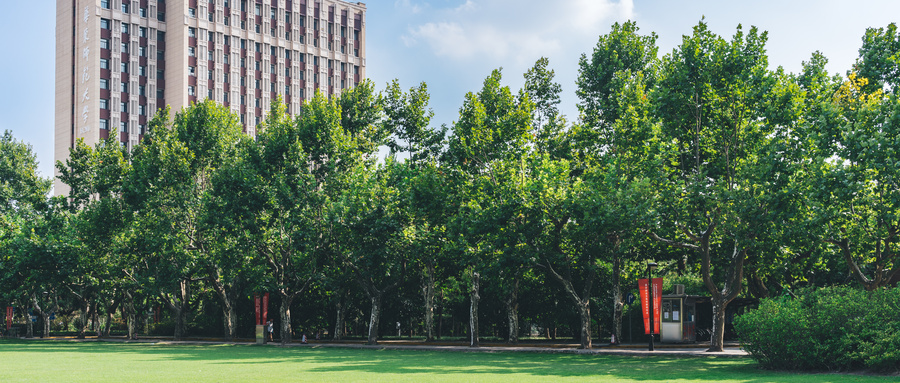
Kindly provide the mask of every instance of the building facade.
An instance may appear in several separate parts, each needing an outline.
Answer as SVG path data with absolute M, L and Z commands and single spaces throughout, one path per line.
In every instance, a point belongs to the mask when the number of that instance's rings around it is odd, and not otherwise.
M 88 145 L 93 145 L 116 131 L 120 140 L 129 150 L 139 142 L 156 110 L 169 105 L 174 113 L 193 103 L 207 99 L 221 103 L 240 116 L 245 132 L 253 136 L 272 99 L 281 95 L 290 113 L 296 113 L 304 102 L 318 90 L 327 96 L 339 95 L 342 90 L 354 87 L 365 77 L 365 4 L 333 0 L 57 0 L 56 47 L 55 159 L 64 161 L 78 138 L 83 138 Z M 68 193 L 68 188 L 57 180 L 54 185 L 56 195 Z

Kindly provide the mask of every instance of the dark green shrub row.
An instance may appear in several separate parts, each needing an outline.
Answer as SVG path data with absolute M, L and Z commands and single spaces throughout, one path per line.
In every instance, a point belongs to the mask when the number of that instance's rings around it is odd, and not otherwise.
M 843 287 L 801 291 L 796 298 L 786 297 L 763 300 L 758 309 L 736 318 L 734 325 L 744 347 L 763 367 L 775 369 L 802 370 L 855 370 L 900 371 L 900 289 L 894 288 L 870 292 Z

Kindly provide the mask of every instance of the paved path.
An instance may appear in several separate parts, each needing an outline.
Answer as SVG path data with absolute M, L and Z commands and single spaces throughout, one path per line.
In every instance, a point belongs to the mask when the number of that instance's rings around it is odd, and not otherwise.
M 312 342 L 308 344 L 290 343 L 286 347 L 334 348 L 413 350 L 458 352 L 515 352 L 617 355 L 650 357 L 657 356 L 734 357 L 749 357 L 748 353 L 740 348 L 737 343 L 727 343 L 724 352 L 707 352 L 708 344 L 692 344 L 684 345 L 658 344 L 652 353 L 646 344 L 628 344 L 613 346 L 605 344 L 597 346 L 590 350 L 578 349 L 578 343 L 521 343 L 517 345 L 508 345 L 500 343 L 483 343 L 481 347 L 472 348 L 461 342 L 444 342 L 428 343 L 412 340 L 384 340 L 375 345 L 367 345 L 360 341 L 342 341 L 336 342 L 326 341 Z M 34 341 L 118 342 L 125 343 L 179 344 L 190 345 L 217 344 L 229 344 L 246 345 L 254 343 L 248 340 L 231 342 L 211 339 L 191 339 L 179 341 L 163 338 L 140 338 L 136 340 L 128 340 L 121 337 L 76 339 L 72 337 L 53 337 L 44 339 L 34 338 Z M 267 347 L 279 347 L 279 343 L 271 343 Z

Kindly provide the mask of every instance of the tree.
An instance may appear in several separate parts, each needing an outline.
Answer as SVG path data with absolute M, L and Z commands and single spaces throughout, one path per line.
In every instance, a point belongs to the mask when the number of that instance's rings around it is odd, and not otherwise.
M 203 225 L 205 195 L 210 191 L 215 173 L 222 165 L 233 161 L 237 144 L 242 136 L 238 117 L 226 108 L 211 101 L 191 105 L 177 114 L 169 126 L 167 111 L 155 117 L 144 143 L 136 149 L 133 161 L 133 171 L 125 184 L 124 199 L 136 213 L 137 225 L 136 233 L 148 231 L 157 234 L 151 238 L 131 237 L 134 241 L 139 242 L 149 262 L 148 267 L 160 298 L 169 308 L 176 320 L 175 337 L 180 339 L 184 334 L 184 322 L 190 303 L 192 283 L 202 279 L 215 279 L 217 275 L 206 275 L 215 268 L 200 269 L 197 261 L 202 258 L 208 259 L 212 246 Z M 216 289 L 220 300 L 229 300 L 228 294 Z
M 44 233 L 43 227 L 52 227 L 48 219 L 53 217 L 48 208 L 47 194 L 50 189 L 50 181 L 41 177 L 37 173 L 38 164 L 34 153 L 29 145 L 15 140 L 10 131 L 5 131 L 0 138 L 0 287 L 0 297 L 7 302 L 19 301 L 20 307 L 32 306 L 35 298 L 41 295 L 45 288 L 52 289 L 58 276 L 53 266 L 52 253 L 45 257 L 47 248 L 39 234 Z M 28 321 L 28 336 L 32 336 L 31 321 Z
M 744 266 L 748 251 L 754 251 L 758 244 L 767 240 L 768 228 L 777 224 L 771 216 L 781 202 L 778 194 L 766 194 L 782 177 L 782 171 L 771 163 L 780 159 L 772 141 L 777 139 L 781 121 L 766 119 L 767 95 L 777 83 L 768 71 L 765 50 L 766 34 L 753 27 L 746 35 L 740 26 L 730 42 L 709 31 L 702 20 L 674 51 L 663 60 L 659 87 L 654 95 L 662 122 L 663 145 L 660 150 L 666 157 L 662 176 L 653 186 L 659 193 L 657 206 L 664 235 L 659 235 L 655 228 L 648 231 L 650 238 L 667 245 L 698 253 L 702 279 L 711 296 L 714 315 L 710 351 L 722 351 L 726 305 L 740 294 L 744 275 Z
M 619 71 L 629 71 L 633 73 L 642 72 L 645 77 L 645 85 L 652 86 L 655 82 L 653 67 L 655 63 L 658 49 L 655 44 L 657 37 L 655 33 L 645 36 L 638 35 L 638 29 L 636 22 L 630 21 L 622 24 L 615 23 L 609 33 L 601 36 L 590 58 L 583 54 L 579 61 L 579 74 L 576 93 L 580 100 L 578 107 L 587 128 L 600 128 L 611 125 L 620 117 L 614 89 L 610 84 Z
M 460 110 L 460 119 L 453 126 L 448 149 L 443 160 L 452 168 L 454 188 L 454 204 L 459 207 L 456 213 L 453 234 L 456 248 L 461 254 L 461 261 L 470 281 L 470 346 L 478 346 L 478 302 L 480 298 L 480 281 L 484 269 L 499 249 L 493 246 L 497 243 L 497 225 L 488 224 L 492 219 L 484 209 L 492 205 L 490 201 L 500 198 L 501 182 L 496 172 L 502 161 L 512 161 L 526 153 L 534 105 L 523 91 L 514 96 L 508 87 L 502 87 L 500 83 L 502 76 L 500 70 L 495 70 L 484 82 L 482 90 L 478 93 L 468 93 Z
M 869 291 L 893 284 L 900 280 L 900 255 L 896 250 L 900 229 L 900 194 L 898 166 L 900 159 L 894 149 L 900 142 L 900 99 L 896 94 L 887 96 L 879 88 L 868 94 L 868 80 L 851 72 L 834 95 L 831 118 L 821 120 L 824 133 L 817 137 L 818 174 L 812 180 L 817 217 L 824 229 L 823 240 L 837 248 L 848 268 L 850 276 Z
M 649 144 L 658 139 L 658 124 L 649 95 L 656 80 L 657 51 L 655 34 L 644 36 L 638 34 L 639 29 L 634 21 L 621 24 L 614 24 L 609 34 L 601 36 L 589 61 L 586 55 L 582 55 L 579 65 L 578 95 L 580 99 L 579 107 L 585 123 L 572 127 L 571 139 L 575 157 L 580 161 L 579 167 L 591 177 L 585 180 L 596 185 L 590 189 L 595 193 L 581 202 L 590 204 L 591 215 L 578 219 L 593 226 L 600 236 L 599 241 L 605 244 L 596 255 L 611 266 L 612 278 L 612 292 L 613 334 L 620 340 L 623 303 L 621 283 L 629 262 L 633 262 L 634 248 L 641 245 L 634 237 L 637 228 L 646 222 L 643 199 L 635 195 L 658 166 L 658 154 Z M 620 204 L 627 201 L 636 205 Z
M 871 93 L 880 90 L 896 94 L 900 87 L 900 37 L 896 23 L 890 23 L 886 28 L 868 28 L 862 39 L 863 43 L 859 50 L 859 56 L 853 70 L 860 77 L 868 80 L 863 89 L 864 93 Z

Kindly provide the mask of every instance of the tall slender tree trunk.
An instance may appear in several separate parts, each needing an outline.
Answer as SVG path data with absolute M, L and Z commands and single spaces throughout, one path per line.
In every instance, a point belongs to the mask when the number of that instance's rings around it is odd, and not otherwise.
M 341 340 L 343 339 L 346 316 L 349 306 L 348 300 L 350 291 L 347 287 L 338 291 L 337 298 L 335 301 L 335 323 L 333 336 L 333 340 Z
M 280 343 L 283 347 L 292 341 L 292 334 L 291 317 L 290 306 L 295 295 L 282 292 L 281 297 L 282 301 L 279 310 L 281 322 L 281 332 Z
M 231 341 L 236 338 L 237 320 L 237 313 L 236 315 L 234 300 L 229 293 L 229 287 L 224 284 L 217 268 L 211 265 L 207 265 L 207 274 L 210 282 L 219 299 L 222 304 L 224 334 L 227 341 Z
M 160 294 L 173 316 L 175 322 L 174 335 L 174 340 L 182 340 L 185 335 L 185 330 L 186 316 L 190 294 L 190 288 L 189 281 L 183 279 L 179 284 L 179 288 L 176 294 L 172 296 L 165 294 Z
M 123 315 L 126 319 L 127 335 L 127 339 L 132 340 L 137 339 L 136 332 L 137 317 L 136 312 L 134 305 L 134 299 L 130 292 L 126 292 L 124 299 L 124 303 L 122 307 Z
M 612 332 L 615 338 L 615 343 L 621 343 L 622 329 L 623 304 L 621 288 L 621 266 L 622 262 L 619 256 L 615 256 L 613 263 L 613 281 L 612 285 L 613 319 L 613 325 Z
M 435 268 L 433 262 L 426 262 L 424 269 L 422 288 L 423 296 L 425 303 L 424 319 L 425 324 L 426 342 L 431 342 L 435 340 L 434 329 L 434 302 Z
M 99 302 L 94 303 L 95 309 L 92 315 L 92 322 L 94 327 L 93 329 L 95 333 L 98 338 L 102 337 L 102 327 L 100 321 L 99 309 L 100 307 Z
M 380 319 L 382 298 L 384 292 L 376 291 L 370 296 L 371 306 L 371 313 L 368 332 L 368 336 L 367 345 L 373 345 L 377 344 L 378 331 Z
M 471 276 L 472 277 L 470 293 L 470 316 L 469 320 L 470 340 L 470 347 L 479 347 L 479 340 L 478 329 L 479 325 L 478 320 L 478 307 L 480 299 L 479 291 L 480 289 L 480 274 L 473 270 Z
M 591 349 L 592 347 L 591 321 L 590 310 L 590 300 L 588 299 L 579 304 L 579 310 L 581 326 L 581 340 L 580 349 Z
M 81 299 L 81 325 L 78 332 L 77 339 L 85 339 L 86 334 L 88 330 L 89 324 L 89 320 L 91 316 L 93 308 L 90 302 L 85 299 Z
M 23 314 L 26 318 L 26 338 L 33 338 L 34 336 L 33 322 L 32 321 L 26 310 Z
M 518 298 L 519 276 L 517 271 L 511 288 L 506 300 L 504 302 L 508 323 L 508 331 L 507 343 L 512 344 L 518 344 L 519 340 L 518 336 L 519 332 L 518 309 Z

